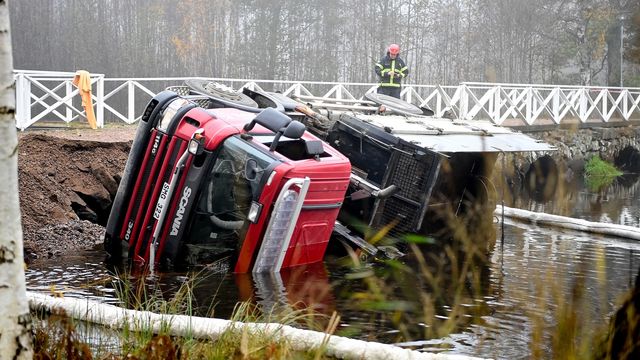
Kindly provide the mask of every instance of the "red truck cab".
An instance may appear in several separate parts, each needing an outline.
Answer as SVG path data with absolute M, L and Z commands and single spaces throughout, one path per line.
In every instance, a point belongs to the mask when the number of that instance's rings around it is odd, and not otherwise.
M 276 272 L 281 269 L 322 261 L 336 219 L 349 184 L 351 167 L 348 158 L 306 131 L 304 125 L 269 107 L 258 114 L 231 108 L 204 109 L 170 91 L 164 91 L 152 99 L 142 117 L 108 222 L 105 237 L 105 246 L 112 259 L 121 260 L 125 257 L 138 264 L 167 266 L 200 265 L 226 261 L 235 272 Z

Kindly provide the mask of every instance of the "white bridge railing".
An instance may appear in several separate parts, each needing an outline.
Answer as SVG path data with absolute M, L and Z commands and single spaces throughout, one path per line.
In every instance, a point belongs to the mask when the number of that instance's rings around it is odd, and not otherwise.
M 456 86 L 424 85 L 408 84 L 403 87 L 401 98 L 416 105 L 430 107 L 439 117 L 448 112 L 459 118 L 469 120 L 482 119 L 489 120 L 498 125 L 556 125 L 564 122 L 589 123 L 627 122 L 633 120 L 640 120 L 640 88 L 596 87 L 513 84 L 479 83 L 466 82 Z M 75 73 L 15 70 L 14 75 L 16 82 L 16 126 L 23 130 L 39 121 L 48 122 L 63 121 L 67 123 L 86 116 L 77 89 L 71 84 Z M 107 78 L 101 74 L 91 74 L 92 95 L 98 127 L 102 127 L 107 122 L 124 122 L 130 124 L 137 121 L 149 99 L 168 86 L 181 85 L 187 78 Z M 222 83 L 237 89 L 246 87 L 255 90 L 278 91 L 290 96 L 304 95 L 346 100 L 358 100 L 366 93 L 375 91 L 377 85 L 370 83 L 349 83 L 212 78 L 200 78 Z

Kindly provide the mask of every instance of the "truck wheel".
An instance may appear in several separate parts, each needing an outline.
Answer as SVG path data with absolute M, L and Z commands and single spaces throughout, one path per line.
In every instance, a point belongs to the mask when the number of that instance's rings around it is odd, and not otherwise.
M 215 100 L 222 100 L 223 103 L 228 103 L 232 106 L 234 104 L 249 107 L 258 108 L 258 104 L 248 96 L 240 92 L 238 92 L 223 84 L 211 81 L 194 79 L 185 80 L 185 85 L 192 89 L 193 92 L 211 97 Z
M 368 100 L 372 101 L 379 105 L 383 105 L 388 108 L 388 109 L 398 113 L 412 115 L 423 115 L 423 110 L 412 104 L 391 96 L 386 95 L 377 93 L 368 93 L 364 95 Z

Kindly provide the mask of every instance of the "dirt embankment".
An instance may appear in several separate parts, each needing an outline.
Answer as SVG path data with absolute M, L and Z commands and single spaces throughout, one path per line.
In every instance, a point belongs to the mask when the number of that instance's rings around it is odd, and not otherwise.
M 102 242 L 104 229 L 135 132 L 135 126 L 99 130 L 79 129 L 47 131 L 39 130 L 30 130 L 19 134 L 19 154 L 18 158 L 19 180 L 19 190 L 26 260 L 59 256 L 71 251 L 91 248 Z

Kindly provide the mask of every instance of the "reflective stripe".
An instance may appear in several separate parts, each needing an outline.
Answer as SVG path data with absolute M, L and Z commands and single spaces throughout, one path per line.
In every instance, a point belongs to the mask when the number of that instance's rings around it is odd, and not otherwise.
M 386 87 L 390 87 L 397 88 L 401 87 L 400 81 L 407 76 L 403 71 L 407 71 L 408 67 L 404 66 L 401 68 L 396 68 L 397 65 L 404 64 L 403 62 L 397 63 L 397 59 L 390 59 L 391 61 L 388 68 L 385 68 L 383 64 L 379 62 L 374 65 L 380 69 L 379 74 L 382 78 L 388 75 L 389 79 L 382 79 L 378 86 Z M 389 72 L 393 72 L 398 76 L 389 76 Z
M 391 63 L 391 67 L 390 71 L 395 71 L 395 67 L 396 61 L 395 59 L 392 59 Z M 389 83 L 390 85 L 394 84 L 393 80 L 393 76 L 390 76 L 389 79 Z

